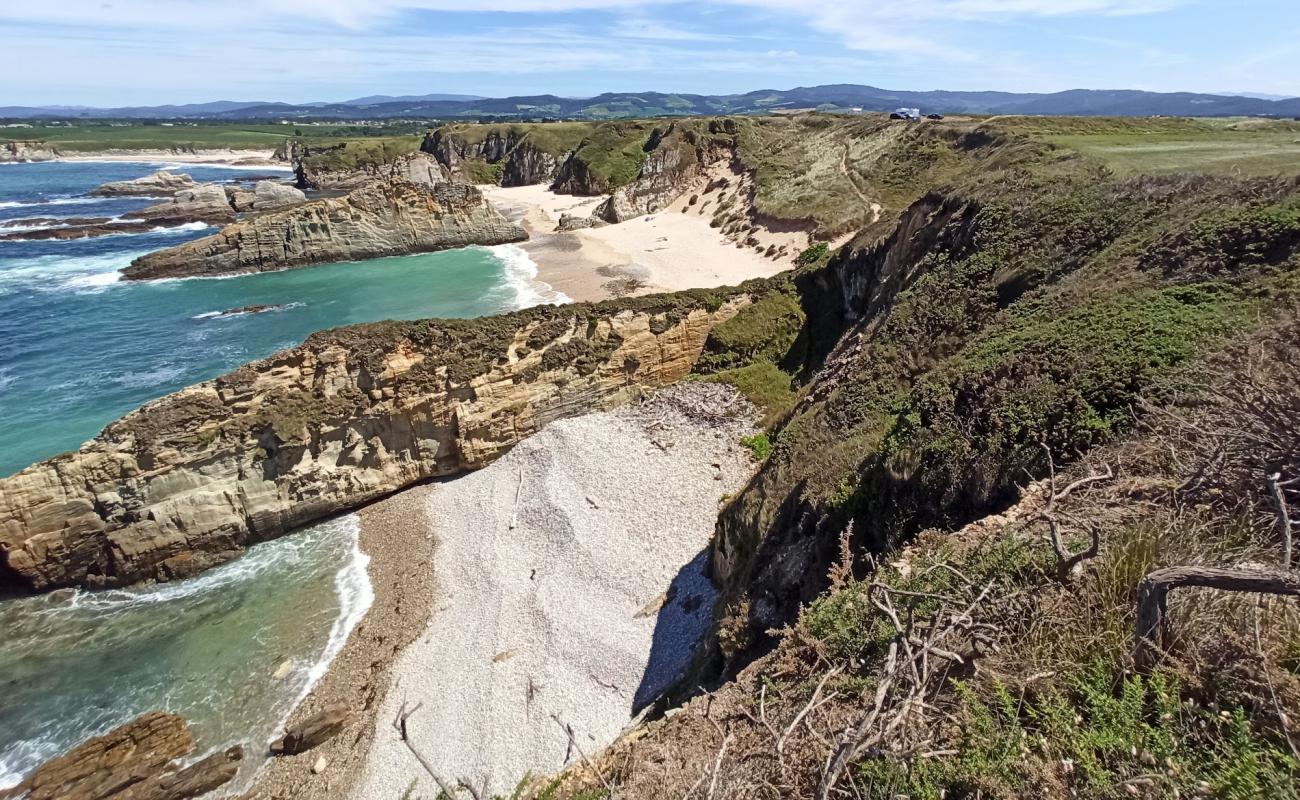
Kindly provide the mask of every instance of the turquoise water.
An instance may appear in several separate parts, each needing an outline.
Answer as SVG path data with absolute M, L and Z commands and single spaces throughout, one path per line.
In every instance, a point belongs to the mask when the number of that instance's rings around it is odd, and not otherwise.
M 535 267 L 518 247 L 477 248 L 228 278 L 131 283 L 119 281 L 119 271 L 139 255 L 214 232 L 190 227 L 74 241 L 0 242 L 0 420 L 0 477 L 70 449 L 95 436 L 110 421 L 152 399 L 300 342 L 313 331 L 345 324 L 390 319 L 481 316 L 559 298 L 534 282 Z M 100 183 L 149 174 L 158 165 L 111 163 L 44 163 L 0 166 L 0 221 L 37 216 L 115 216 L 152 201 L 137 199 L 96 200 L 78 197 Z M 182 167 L 198 180 L 228 180 L 245 174 L 237 169 Z M 219 312 L 254 304 L 287 306 L 281 311 L 219 318 Z
M 373 600 L 364 557 L 358 549 L 356 518 L 343 517 L 250 549 L 246 555 L 194 578 L 156 586 L 96 592 L 68 591 L 0 602 L 0 788 L 10 786 L 42 762 L 87 739 L 156 709 L 180 714 L 189 721 L 200 756 L 242 743 L 246 754 L 238 786 L 246 786 L 262 762 L 265 750 L 295 705 L 322 673 Z
M 68 242 L 0 242 L 0 477 L 77 446 L 112 420 L 153 398 L 293 345 L 321 328 L 391 318 L 470 317 L 563 298 L 535 281 L 535 267 L 519 247 L 479 248 L 230 278 L 128 283 L 118 273 L 138 255 L 213 232 L 199 225 Z M 250 549 L 246 556 L 191 579 L 152 587 L 96 592 L 68 591 L 0 602 L 0 788 L 13 784 L 38 764 L 85 739 L 159 708 L 188 718 L 202 755 L 241 742 L 249 749 L 239 786 L 246 786 L 287 715 L 320 675 L 372 601 L 355 518 L 346 516 Z M 91 199 L 80 196 L 103 182 L 142 176 L 158 168 L 157 164 L 0 164 L 0 221 L 38 217 L 117 216 L 151 202 L 143 199 Z M 197 180 L 229 180 L 253 174 L 230 169 L 184 166 Z M 254 304 L 283 306 L 278 311 L 230 316 L 221 312 Z

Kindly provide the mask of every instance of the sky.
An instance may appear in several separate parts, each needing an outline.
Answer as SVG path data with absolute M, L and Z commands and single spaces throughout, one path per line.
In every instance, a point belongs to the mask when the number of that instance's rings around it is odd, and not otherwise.
M 830 83 L 858 83 L 893 89 L 1053 91 L 1075 88 L 1221 92 L 1300 96 L 1300 3 L 1295 0 L 694 0 L 686 3 L 638 0 L 1 0 L 0 7 L 0 105 L 145 105 L 218 100 L 338 101 L 369 94 L 457 93 L 496 96 L 547 93 L 578 97 L 609 91 L 660 91 L 717 94 Z

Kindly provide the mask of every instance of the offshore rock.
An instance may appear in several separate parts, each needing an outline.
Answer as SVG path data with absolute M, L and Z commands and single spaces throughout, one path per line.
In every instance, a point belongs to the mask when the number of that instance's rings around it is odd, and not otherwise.
M 553 420 L 615 406 L 681 380 L 692 371 L 710 330 L 751 302 L 751 290 L 741 288 L 644 297 L 595 305 L 548 306 L 482 319 L 379 323 L 317 333 L 302 345 L 150 403 L 114 423 L 79 450 L 42 462 L 0 481 L 0 590 L 40 591 L 69 586 L 106 587 L 188 576 L 238 555 L 246 547 L 425 480 L 483 466 Z
M 198 222 L 210 224 L 225 224 L 235 221 L 236 214 L 224 187 L 217 184 L 198 184 L 194 188 L 177 191 L 171 200 L 123 215 L 125 218 L 147 220 L 159 225 Z
M 336 145 L 321 151 L 314 151 L 310 148 L 301 146 L 294 147 L 298 188 L 334 191 L 344 191 L 359 188 L 377 179 L 398 178 L 431 186 L 450 180 L 442 167 L 432 156 L 419 152 L 409 153 L 376 162 L 352 163 L 346 159 L 347 145 Z
M 155 197 L 173 197 L 177 191 L 195 188 L 197 184 L 190 175 L 163 170 L 140 178 L 106 183 L 89 192 L 89 196 L 98 197 L 125 197 L 132 196 Z
M 254 197 L 251 206 L 251 210 L 258 211 L 269 211 L 292 207 L 306 202 L 306 195 L 296 187 L 278 181 L 262 180 L 256 183 L 253 191 Z
M 216 234 L 141 257 L 122 273 L 127 280 L 226 275 L 269 271 L 327 263 L 409 254 L 474 245 L 492 245 L 525 240 L 528 234 L 504 218 L 471 186 L 444 184 L 429 186 L 395 178 L 371 183 L 342 197 L 313 201 L 288 210 L 260 214 L 227 227 Z

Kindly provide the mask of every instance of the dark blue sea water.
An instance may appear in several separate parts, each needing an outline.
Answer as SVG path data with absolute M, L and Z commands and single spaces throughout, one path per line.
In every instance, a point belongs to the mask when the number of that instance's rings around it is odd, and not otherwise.
M 110 421 L 152 399 L 300 342 L 313 331 L 347 324 L 388 319 L 480 316 L 558 298 L 533 280 L 536 267 L 518 247 L 476 248 L 220 279 L 191 279 L 144 283 L 120 282 L 119 271 L 141 254 L 216 232 L 193 225 L 147 233 L 66 241 L 0 242 L 0 477 L 70 449 L 95 436 Z M 104 182 L 143 176 L 161 165 L 142 163 L 51 163 L 0 165 L 0 221 L 34 217 L 115 216 L 156 201 L 144 199 L 92 199 L 83 194 Z M 175 168 L 201 180 L 229 180 L 268 172 L 188 165 Z M 252 304 L 285 305 L 284 311 L 220 318 L 219 312 Z

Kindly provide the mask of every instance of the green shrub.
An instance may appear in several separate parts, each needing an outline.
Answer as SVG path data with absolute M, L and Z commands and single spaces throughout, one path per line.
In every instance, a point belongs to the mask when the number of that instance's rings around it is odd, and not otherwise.
M 765 461 L 771 452 L 772 445 L 770 440 L 766 433 L 761 432 L 752 436 L 741 438 L 741 444 L 749 449 L 757 461 Z
M 829 245 L 825 242 L 818 242 L 801 252 L 796 258 L 796 264 L 802 266 L 806 266 L 814 264 L 826 258 L 829 254 Z
M 763 425 L 771 428 L 793 405 L 796 395 L 791 377 L 769 361 L 761 360 L 746 366 L 727 370 L 700 378 L 708 382 L 725 383 L 732 385 L 763 412 Z

